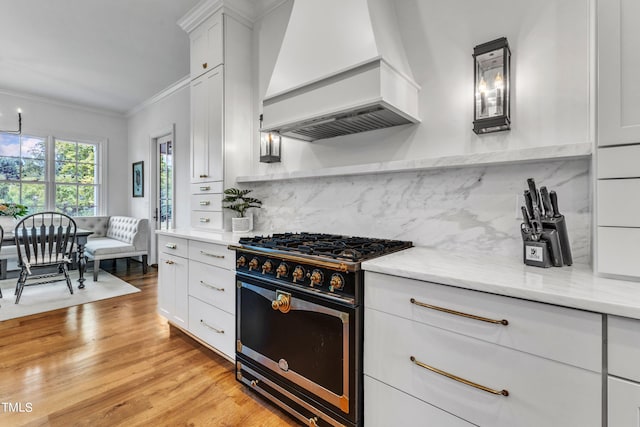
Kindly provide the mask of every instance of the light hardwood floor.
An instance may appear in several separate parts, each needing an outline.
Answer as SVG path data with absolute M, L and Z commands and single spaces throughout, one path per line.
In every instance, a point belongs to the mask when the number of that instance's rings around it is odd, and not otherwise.
M 0 426 L 260 426 L 296 426 L 296 421 L 236 381 L 232 364 L 169 326 L 156 312 L 157 271 L 153 268 L 144 276 L 140 264 L 133 262 L 128 270 L 124 260 L 119 260 L 116 266 L 106 269 L 140 289 L 139 293 L 27 317 L 0 322 Z M 1 303 L 14 303 L 5 296 Z

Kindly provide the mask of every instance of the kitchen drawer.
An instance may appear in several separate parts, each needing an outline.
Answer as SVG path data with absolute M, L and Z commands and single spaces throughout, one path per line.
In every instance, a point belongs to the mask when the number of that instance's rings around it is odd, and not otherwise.
M 450 332 L 371 309 L 365 309 L 364 346 L 364 373 L 424 401 L 473 423 L 483 426 L 501 427 L 578 426 L 601 426 L 602 394 L 602 378 L 601 374 Z M 507 390 L 508 396 L 492 394 L 426 369 L 411 360 L 412 355 L 417 361 L 497 391 Z M 565 346 L 570 347 L 574 344 L 570 334 L 565 339 Z
M 212 347 L 223 353 L 233 360 L 235 357 L 235 316 L 210 305 L 194 297 L 189 296 L 189 331 Z
M 191 194 L 205 194 L 216 193 L 220 194 L 223 193 L 223 181 L 214 181 L 212 182 L 207 182 L 191 183 Z
M 196 194 L 191 196 L 191 203 L 192 209 L 196 209 L 202 211 L 222 211 L 222 194 Z
M 217 244 L 191 240 L 189 243 L 189 258 L 193 260 L 230 270 L 235 270 L 235 252 L 227 249 L 227 245 Z
M 640 164 L 637 159 L 640 159 L 640 145 L 627 146 L 607 148 L 602 148 L 598 149 L 597 179 L 614 178 L 635 178 L 640 177 Z
M 191 260 L 189 262 L 189 295 L 196 297 L 203 301 L 232 314 L 235 314 L 235 272 L 233 271 Z
M 640 426 L 640 384 L 616 378 L 608 377 L 608 427 L 636 427 Z
M 223 216 L 221 211 L 207 211 L 193 210 L 191 213 L 191 223 L 193 228 L 210 229 L 221 230 L 223 225 Z
M 160 253 L 164 253 L 185 258 L 189 257 L 188 256 L 188 240 L 183 238 L 179 238 L 171 236 L 159 235 L 158 238 L 158 250 Z
M 618 376 L 640 382 L 640 320 L 633 319 L 614 316 L 608 316 L 608 368 L 609 374 Z
M 368 427 L 410 426 L 421 425 L 455 427 L 471 427 L 471 424 L 461 419 L 383 383 L 365 375 L 364 380 L 365 397 L 364 410 L 364 418 Z
M 603 227 L 598 227 L 597 264 L 599 273 L 628 276 L 640 277 L 640 246 L 638 243 L 640 240 L 640 228 Z
M 366 278 L 365 307 L 375 309 L 486 341 L 595 371 L 600 373 L 602 366 L 602 315 L 578 310 L 437 284 L 365 271 Z M 424 307 L 411 303 L 411 298 L 418 302 L 496 320 L 508 320 L 508 325 L 490 323 Z M 571 345 L 566 345 L 567 337 L 571 337 Z
M 619 180 L 599 180 L 597 183 L 598 192 L 597 213 L 597 225 L 602 226 L 611 226 L 640 227 L 640 217 L 638 213 L 640 210 L 640 179 L 621 179 Z

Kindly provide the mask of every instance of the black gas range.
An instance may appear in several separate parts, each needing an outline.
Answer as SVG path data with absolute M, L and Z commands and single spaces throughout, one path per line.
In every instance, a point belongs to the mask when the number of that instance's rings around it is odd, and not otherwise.
M 411 242 L 394 240 L 311 233 L 283 233 L 240 239 L 238 246 L 230 246 L 236 253 L 236 320 L 236 369 L 237 379 L 271 400 L 305 424 L 321 426 L 362 426 L 362 358 L 364 273 L 360 262 L 411 247 Z

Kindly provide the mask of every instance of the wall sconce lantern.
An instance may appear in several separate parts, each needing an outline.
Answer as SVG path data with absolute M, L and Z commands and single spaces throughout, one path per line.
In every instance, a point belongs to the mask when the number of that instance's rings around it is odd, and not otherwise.
M 510 130 L 510 51 L 507 39 L 503 37 L 498 39 L 476 46 L 473 53 L 474 63 L 474 112 L 473 131 L 477 134 L 482 134 Z
M 21 134 L 22 126 L 21 109 L 19 109 L 17 110 L 18 114 L 18 130 L 14 131 L 4 130 L 0 130 L 1 133 L 5 133 L 19 135 Z
M 279 134 L 272 132 L 260 132 L 260 162 L 267 163 L 271 163 L 280 162 L 281 142 L 281 137 Z M 262 128 L 263 116 L 261 113 L 260 118 L 260 128 Z

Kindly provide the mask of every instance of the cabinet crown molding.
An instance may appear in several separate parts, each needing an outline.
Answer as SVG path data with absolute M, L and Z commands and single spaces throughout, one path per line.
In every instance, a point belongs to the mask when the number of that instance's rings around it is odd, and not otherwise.
M 176 23 L 176 24 L 189 34 L 205 20 L 213 14 L 221 10 L 232 15 L 249 27 L 259 18 L 258 11 L 255 4 L 249 0 L 202 0 Z

